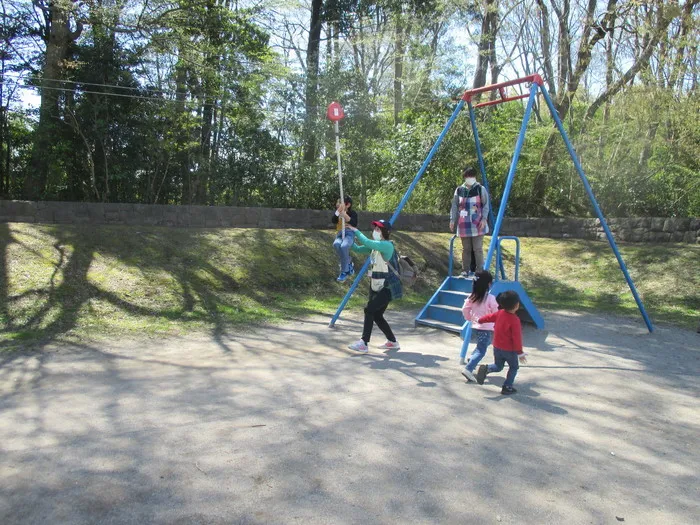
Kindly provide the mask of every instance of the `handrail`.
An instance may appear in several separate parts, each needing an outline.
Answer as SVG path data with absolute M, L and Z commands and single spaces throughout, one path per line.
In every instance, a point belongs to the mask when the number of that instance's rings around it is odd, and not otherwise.
M 503 240 L 512 240 L 516 243 L 515 266 L 514 277 L 514 281 L 519 281 L 519 270 L 520 248 L 520 242 L 518 237 L 512 236 L 500 236 L 496 245 L 496 255 L 497 261 L 500 261 L 502 266 L 502 259 L 501 244 Z M 496 280 L 498 280 L 498 276 L 496 274 Z
M 453 235 L 450 241 L 449 257 L 448 270 L 448 277 L 453 275 L 453 250 L 454 242 L 457 237 L 456 233 L 455 235 Z

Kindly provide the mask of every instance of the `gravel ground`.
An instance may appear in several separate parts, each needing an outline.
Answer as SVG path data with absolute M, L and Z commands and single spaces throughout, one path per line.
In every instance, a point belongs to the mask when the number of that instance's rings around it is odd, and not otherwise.
M 293 320 L 283 326 L 255 328 L 242 333 L 77 344 L 53 343 L 36 352 L 0 354 L 0 523 L 137 523 L 505 523 L 520 524 L 567 523 L 690 524 L 700 522 L 700 403 L 700 334 L 663 326 L 648 335 L 642 321 L 562 312 L 546 312 L 547 331 L 524 328 L 530 363 L 519 370 L 516 396 L 499 395 L 504 375 L 489 376 L 483 387 L 464 381 L 457 362 L 461 340 L 450 334 L 413 326 L 412 313 L 387 313 L 403 349 L 359 355 L 344 348 L 359 337 L 360 318 L 343 318 L 330 330 L 327 317 Z M 384 342 L 377 330 L 372 344 Z

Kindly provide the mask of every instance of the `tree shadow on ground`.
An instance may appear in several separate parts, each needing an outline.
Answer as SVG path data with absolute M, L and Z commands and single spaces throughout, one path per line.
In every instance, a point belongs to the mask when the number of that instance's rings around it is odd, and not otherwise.
M 56 339 L 79 326 L 83 310 L 102 304 L 111 312 L 121 312 L 143 319 L 202 323 L 209 326 L 213 335 L 220 341 L 223 333 L 232 326 L 265 321 L 273 310 L 279 315 L 320 313 L 313 308 L 301 309 L 294 304 L 294 297 L 301 299 L 322 289 L 321 283 L 331 283 L 332 292 L 342 288 L 335 283 L 335 269 L 313 249 L 304 252 L 304 244 L 328 243 L 328 257 L 333 256 L 328 232 L 289 232 L 294 237 L 290 243 L 279 243 L 276 236 L 264 230 L 228 230 L 227 235 L 240 251 L 230 254 L 236 261 L 220 263 L 209 256 L 222 250 L 216 243 L 217 237 L 207 230 L 176 230 L 157 228 L 142 228 L 143 232 L 125 227 L 104 227 L 96 230 L 86 226 L 44 227 L 52 242 L 51 276 L 32 289 L 12 296 L 9 290 L 10 247 L 30 250 L 12 233 L 10 224 L 0 225 L 0 248 L 3 254 L 0 270 L 0 321 L 5 332 L 41 345 Z M 111 259 L 133 271 L 132 279 L 148 286 L 121 289 L 119 275 L 112 283 L 95 276 L 95 264 L 108 274 Z M 20 315 L 16 307 L 28 294 L 40 298 L 36 307 L 26 315 Z M 172 294 L 170 301 L 151 301 L 148 294 Z M 8 338 L 0 343 L 0 348 L 17 347 L 17 341 Z M 47 257 L 37 252 L 32 255 L 47 264 Z M 153 281 L 164 283 L 162 289 L 153 286 Z
M 511 400 L 517 403 L 525 405 L 529 407 L 556 415 L 567 415 L 569 412 L 564 408 L 541 397 L 540 393 L 533 389 L 531 384 L 516 384 L 517 393 L 512 395 L 503 395 L 503 394 L 484 398 L 490 401 L 499 402 L 507 402 L 507 400 Z M 500 388 L 505 379 L 504 375 L 501 379 L 497 376 L 487 376 L 487 380 L 484 385 L 495 384 Z
M 0 325 L 7 329 L 12 329 L 12 319 L 9 310 L 8 293 L 9 295 L 9 285 L 8 281 L 9 277 L 8 260 L 8 256 L 6 250 L 10 243 L 13 242 L 8 223 L 0 223 L 0 312 Z

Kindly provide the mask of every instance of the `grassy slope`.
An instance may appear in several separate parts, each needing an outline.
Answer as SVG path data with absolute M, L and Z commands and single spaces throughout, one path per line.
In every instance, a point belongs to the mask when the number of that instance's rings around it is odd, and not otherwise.
M 337 263 L 331 248 L 332 231 L 233 229 L 187 229 L 0 224 L 0 241 L 3 252 L 0 273 L 0 349 L 63 336 L 110 336 L 185 332 L 204 329 L 218 331 L 244 323 L 272 321 L 313 313 L 332 314 L 348 286 L 335 283 Z M 614 312 L 626 315 L 638 315 L 635 304 L 607 243 L 571 240 L 523 239 L 521 280 L 540 308 Z M 700 311 L 698 292 L 700 282 L 700 247 L 684 245 L 634 245 L 623 245 L 622 252 L 653 320 L 695 328 Z M 446 234 L 409 233 L 396 235 L 402 253 L 411 255 L 424 269 L 420 286 L 399 303 L 403 308 L 419 308 L 432 293 L 447 272 L 447 252 L 450 236 Z M 348 307 L 361 308 L 366 287 L 363 283 Z

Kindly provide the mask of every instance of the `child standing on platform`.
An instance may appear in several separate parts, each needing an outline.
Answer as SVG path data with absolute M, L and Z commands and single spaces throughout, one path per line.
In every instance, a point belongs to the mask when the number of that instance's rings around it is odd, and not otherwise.
M 499 294 L 498 301 L 502 309 L 494 313 L 478 318 L 479 323 L 495 323 L 493 344 L 494 364 L 486 365 L 480 365 L 476 377 L 478 383 L 483 384 L 487 374 L 502 371 L 506 362 L 509 368 L 501 393 L 505 395 L 513 394 L 517 392 L 513 385 L 519 366 L 519 362 L 525 363 L 525 354 L 522 347 L 522 334 L 521 323 L 516 313 L 520 305 L 519 295 L 513 291 L 507 291 Z
M 494 327 L 494 323 L 479 323 L 479 317 L 498 312 L 498 304 L 494 296 L 488 293 L 493 281 L 493 276 L 487 271 L 476 272 L 471 295 L 465 301 L 462 310 L 465 320 L 472 322 L 472 328 L 477 338 L 477 345 L 461 374 L 469 381 L 478 381 L 473 371 L 485 355 L 492 339 Z

